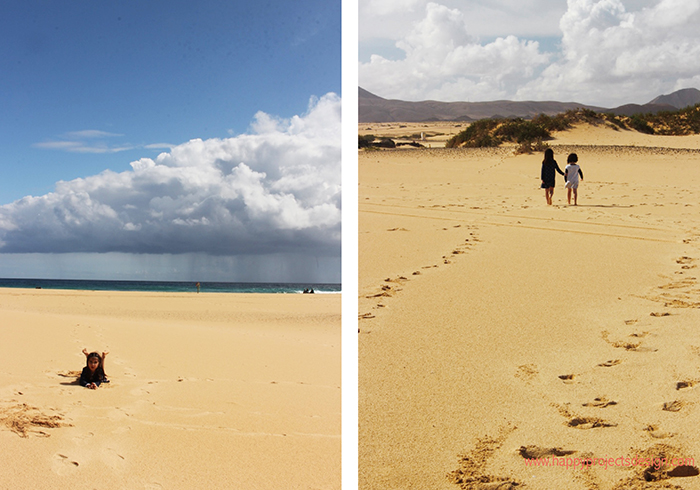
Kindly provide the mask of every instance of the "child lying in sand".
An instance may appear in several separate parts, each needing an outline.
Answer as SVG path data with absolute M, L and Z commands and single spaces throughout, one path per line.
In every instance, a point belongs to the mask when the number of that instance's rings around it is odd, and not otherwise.
M 88 353 L 87 348 L 82 350 L 86 357 L 86 366 L 82 371 L 80 379 L 80 384 L 85 387 L 91 389 L 96 389 L 103 382 L 107 383 L 106 375 L 104 371 L 104 360 L 108 352 L 103 352 L 101 356 L 98 352 Z

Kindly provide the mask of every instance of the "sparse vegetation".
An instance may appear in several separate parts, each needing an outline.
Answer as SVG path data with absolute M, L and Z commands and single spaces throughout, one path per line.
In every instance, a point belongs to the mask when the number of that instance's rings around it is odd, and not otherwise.
M 358 135 L 358 148 L 365 148 L 371 146 L 371 143 L 375 140 L 375 136 L 370 134 L 366 135 Z
M 447 141 L 446 148 L 452 148 L 461 146 L 470 147 L 489 147 L 498 146 L 503 142 L 493 135 L 499 125 L 501 120 L 495 119 L 483 119 L 474 122 L 465 129 Z
M 519 145 L 516 149 L 515 154 L 530 154 L 534 152 L 542 152 L 551 146 L 540 139 L 537 139 L 534 143 L 529 141 L 524 142 Z
M 645 124 L 654 131 L 654 134 L 665 135 L 679 135 L 700 134 L 700 104 L 676 111 L 662 111 L 655 114 L 645 114 L 640 117 L 641 121 L 647 122 Z
M 588 124 L 608 127 L 617 131 L 623 130 L 636 131 L 652 135 L 679 135 L 700 134 L 700 104 L 676 111 L 664 111 L 656 113 L 636 114 L 632 117 L 607 113 L 600 113 L 587 109 L 572 110 L 553 116 L 541 114 L 529 120 L 521 118 L 493 118 L 477 120 L 468 125 L 465 129 L 446 142 L 446 148 L 467 147 L 497 147 L 505 143 L 516 144 L 516 153 L 540 152 L 549 147 L 546 141 L 552 139 L 551 133 L 567 130 L 577 124 Z M 371 135 L 360 135 L 358 141 L 359 148 L 396 148 L 395 140 L 415 141 L 420 139 L 421 133 L 407 134 L 403 136 L 390 138 Z M 441 135 L 432 131 L 424 133 L 426 138 Z
M 395 142 L 390 138 L 382 138 L 378 141 L 376 141 L 376 137 L 373 135 L 358 135 L 358 148 L 395 148 L 396 146 Z
M 462 146 L 469 147 L 493 147 L 498 146 L 505 142 L 511 142 L 523 145 L 531 145 L 536 140 L 542 141 L 551 138 L 549 130 L 542 124 L 543 118 L 539 123 L 518 118 L 516 119 L 482 119 L 471 124 L 468 128 L 454 136 L 446 143 L 446 147 L 451 148 Z
M 629 123 L 632 128 L 637 131 L 648 134 L 654 134 L 655 132 L 653 128 L 649 126 L 648 122 L 642 116 L 638 115 L 633 115 L 630 119 Z
M 518 143 L 517 154 L 543 150 L 549 146 L 544 142 L 551 138 L 551 132 L 567 130 L 575 124 L 585 123 L 595 125 L 605 125 L 616 130 L 624 129 L 638 131 L 646 134 L 677 135 L 700 134 L 700 104 L 677 111 L 666 111 L 655 114 L 637 114 L 631 117 L 614 115 L 609 113 L 600 113 L 587 109 L 571 110 L 555 116 L 539 115 L 529 121 L 520 118 L 512 119 L 485 119 L 474 122 L 466 129 L 453 137 L 446 144 L 447 148 L 461 147 L 494 147 L 506 142 Z

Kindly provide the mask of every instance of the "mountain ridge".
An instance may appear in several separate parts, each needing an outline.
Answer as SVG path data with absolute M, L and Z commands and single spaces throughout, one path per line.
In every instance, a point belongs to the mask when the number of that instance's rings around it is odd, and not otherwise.
M 700 90 L 694 88 L 682 89 L 667 95 L 662 95 L 645 104 L 627 104 L 611 109 L 572 102 L 544 101 L 510 101 L 506 100 L 482 102 L 443 102 L 430 100 L 416 102 L 382 98 L 358 86 L 359 101 L 359 123 L 450 121 L 469 121 L 499 117 L 519 117 L 527 119 L 543 114 L 552 116 L 569 110 L 588 109 L 598 112 L 609 112 L 619 115 L 630 116 L 641 113 L 656 113 L 660 111 L 673 111 L 700 103 Z

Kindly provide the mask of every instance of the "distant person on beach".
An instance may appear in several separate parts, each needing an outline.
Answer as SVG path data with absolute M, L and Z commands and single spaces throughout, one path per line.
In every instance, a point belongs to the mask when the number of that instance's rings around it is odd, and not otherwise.
M 542 180 L 541 188 L 545 188 L 545 195 L 548 206 L 552 204 L 552 200 L 555 184 L 556 171 L 563 176 L 564 174 L 558 166 L 557 162 L 554 159 L 554 154 L 553 149 L 549 148 L 544 151 L 544 159 L 542 163 L 541 174 L 541 182 Z
M 200 282 L 198 282 L 196 284 L 196 288 L 198 294 L 200 291 L 201 286 Z
M 86 357 L 86 366 L 83 368 L 80 379 L 80 384 L 85 387 L 91 389 L 95 389 L 101 385 L 99 384 L 109 382 L 104 371 L 104 361 L 108 352 L 102 352 L 101 356 L 98 352 L 88 353 L 87 349 L 83 349 L 83 353 Z
M 566 183 L 568 204 L 571 205 L 571 195 L 573 189 L 574 201 L 574 205 L 577 205 L 577 191 L 579 183 L 579 175 L 582 181 L 584 177 L 580 166 L 577 164 L 578 158 L 575 153 L 571 153 L 567 159 L 567 165 L 565 168 L 565 177 Z

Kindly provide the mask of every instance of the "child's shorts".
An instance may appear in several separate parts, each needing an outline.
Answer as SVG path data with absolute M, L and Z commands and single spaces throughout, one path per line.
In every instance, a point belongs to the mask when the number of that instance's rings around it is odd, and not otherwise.
M 569 182 L 567 181 L 565 185 L 566 188 L 571 189 L 577 189 L 579 184 L 578 182 Z

